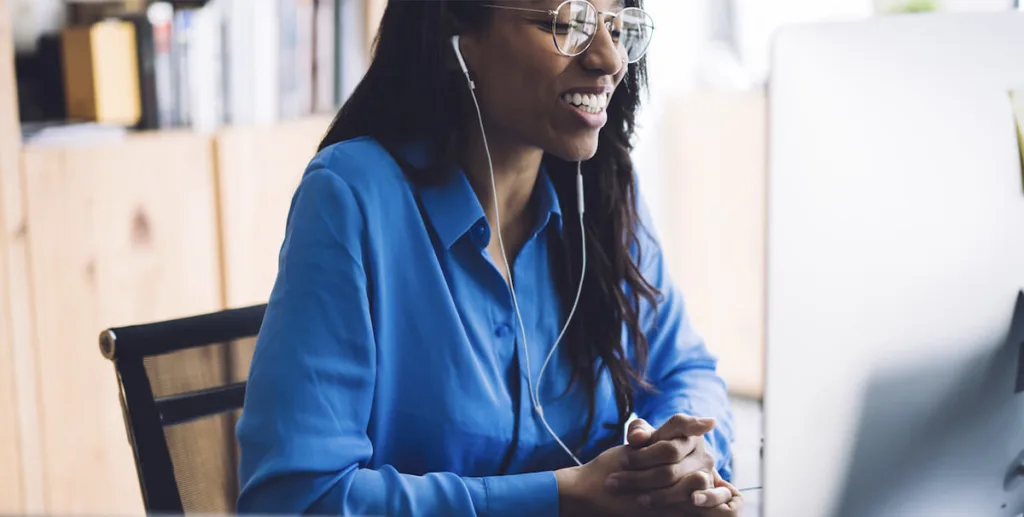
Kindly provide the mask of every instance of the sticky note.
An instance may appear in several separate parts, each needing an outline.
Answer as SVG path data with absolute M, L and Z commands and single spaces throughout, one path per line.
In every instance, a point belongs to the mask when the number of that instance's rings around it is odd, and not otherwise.
M 1011 103 L 1015 118 L 1018 146 L 1021 161 L 1022 179 L 1022 189 L 1024 189 L 1024 86 L 1011 90 L 1010 95 Z

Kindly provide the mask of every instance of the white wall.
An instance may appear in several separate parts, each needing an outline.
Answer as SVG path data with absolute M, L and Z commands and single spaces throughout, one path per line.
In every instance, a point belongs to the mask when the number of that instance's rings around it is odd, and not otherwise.
M 867 16 L 872 13 L 874 0 L 736 0 L 736 33 L 740 62 L 729 62 L 709 44 L 708 18 L 711 5 L 722 0 L 645 0 L 645 8 L 655 20 L 655 38 L 648 53 L 650 96 L 640 115 L 636 149 L 633 155 L 645 196 L 660 234 L 671 232 L 670 221 L 666 220 L 664 205 L 671 201 L 671 193 L 665 190 L 665 175 L 672 173 L 671 164 L 661 163 L 654 136 L 673 122 L 663 116 L 669 103 L 690 92 L 710 87 L 716 88 L 741 89 L 759 86 L 767 76 L 771 34 L 782 24 L 830 19 L 847 19 Z
M 669 199 L 664 194 L 664 176 L 671 168 L 660 161 L 655 137 L 663 120 L 661 116 L 668 101 L 694 89 L 696 80 L 695 71 L 702 43 L 706 37 L 706 28 L 704 21 L 706 15 L 705 0 L 646 0 L 645 8 L 654 18 L 656 28 L 653 41 L 648 53 L 649 81 L 649 97 L 644 104 L 638 118 L 637 146 L 632 156 L 640 178 L 642 193 L 651 211 L 655 226 L 661 234 L 669 230 L 666 226 L 664 204 Z
M 672 173 L 670 165 L 659 160 L 654 136 L 673 122 L 663 116 L 670 101 L 711 84 L 727 84 L 731 88 L 742 88 L 744 79 L 757 88 L 768 78 L 771 35 L 782 25 L 829 20 L 850 20 L 868 17 L 892 3 L 906 0 L 736 0 L 736 36 L 741 69 L 719 59 L 712 59 L 714 49 L 707 45 L 709 33 L 707 21 L 709 5 L 723 0 L 645 0 L 645 8 L 654 18 L 656 27 L 654 39 L 648 55 L 650 87 L 650 96 L 640 114 L 636 148 L 633 156 L 641 181 L 643 193 L 650 207 L 659 232 L 663 234 L 673 231 L 665 219 L 663 207 L 670 201 L 672 193 L 665 190 L 665 175 Z M 1013 5 L 1013 0 L 937 0 L 943 10 L 1005 10 Z

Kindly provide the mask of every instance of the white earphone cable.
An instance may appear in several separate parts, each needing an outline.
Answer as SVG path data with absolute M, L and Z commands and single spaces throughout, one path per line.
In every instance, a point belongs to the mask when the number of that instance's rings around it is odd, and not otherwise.
M 541 368 L 538 376 L 537 385 L 539 392 L 539 387 L 546 368 L 556 349 L 568 328 L 568 323 L 572 320 L 578 305 L 582 290 L 583 282 L 583 276 L 585 275 L 587 262 L 585 229 L 583 220 L 584 214 L 582 198 L 582 164 L 578 161 L 577 173 L 579 196 L 579 219 L 582 245 L 581 252 L 581 276 L 580 280 L 572 307 L 568 315 L 566 322 Z
M 490 153 L 480 107 L 475 94 L 475 85 L 463 64 L 463 70 L 465 74 L 476 111 L 489 170 L 493 201 L 495 205 L 495 225 L 500 249 L 504 263 L 514 308 L 523 340 L 524 359 L 527 371 L 527 382 L 531 405 L 539 416 L 542 424 L 548 432 L 577 465 L 583 464 L 557 435 L 546 420 L 537 393 L 540 389 L 540 381 L 546 368 L 569 324 L 577 308 L 586 269 L 586 241 L 583 217 L 584 213 L 582 188 L 581 163 L 578 163 L 577 180 L 577 194 L 579 202 L 579 218 L 581 231 L 582 253 L 582 270 L 575 300 L 564 325 L 540 370 L 535 391 L 533 386 L 529 350 L 525 328 L 516 293 L 511 269 L 502 237 L 500 213 L 492 159 Z M 461 64 L 462 57 L 455 40 L 455 49 Z

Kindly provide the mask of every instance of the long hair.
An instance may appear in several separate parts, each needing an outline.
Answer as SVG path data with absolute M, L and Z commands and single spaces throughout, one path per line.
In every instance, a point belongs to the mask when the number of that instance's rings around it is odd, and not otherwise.
M 638 216 L 636 186 L 630 153 L 642 89 L 647 85 L 644 60 L 630 66 L 607 109 L 608 123 L 600 132 L 597 154 L 584 165 L 588 268 L 578 311 L 565 335 L 563 345 L 573 371 L 567 391 L 579 381 L 588 395 L 588 416 L 581 430 L 580 445 L 585 444 L 594 424 L 597 383 L 606 368 L 613 384 L 621 428 L 633 410 L 634 390 L 651 388 L 643 379 L 649 346 L 638 315 L 641 299 L 654 306 L 658 293 L 639 271 L 641 260 L 638 232 L 644 231 Z M 374 42 L 374 56 L 367 72 L 339 112 L 319 148 L 361 136 L 372 137 L 397 157 L 396 149 L 410 141 L 424 142 L 432 149 L 438 163 L 428 168 L 416 168 L 400 161 L 410 182 L 421 185 L 442 182 L 451 169 L 453 141 L 465 118 L 467 87 L 459 70 L 452 68 L 450 39 L 455 21 L 462 27 L 485 28 L 491 13 L 476 2 L 461 0 L 407 1 L 389 0 Z M 580 228 L 575 224 L 565 224 L 562 234 L 554 236 L 550 262 L 561 304 L 569 312 L 581 274 Z M 575 164 L 545 154 L 544 161 L 564 211 L 576 213 Z M 634 345 L 631 362 L 622 340 L 624 327 Z M 626 5 L 639 7 L 641 0 L 627 0 Z

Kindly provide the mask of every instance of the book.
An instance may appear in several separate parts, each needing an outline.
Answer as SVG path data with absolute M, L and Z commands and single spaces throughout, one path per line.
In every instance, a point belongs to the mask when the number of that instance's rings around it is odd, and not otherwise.
M 136 84 L 126 97 L 122 88 L 114 105 L 92 103 L 95 107 L 139 103 L 135 129 L 190 127 L 198 131 L 212 131 L 225 124 L 271 124 L 284 119 L 296 119 L 315 113 L 332 113 L 345 101 L 361 78 L 367 65 L 365 0 L 134 0 L 137 11 L 130 11 L 119 0 L 108 5 L 76 9 L 78 18 L 125 22 L 132 32 L 134 68 L 119 70 L 116 77 L 129 77 Z M 94 64 L 90 43 L 94 37 L 86 30 L 74 41 L 76 31 L 69 29 L 69 43 L 60 45 L 61 56 L 70 77 L 85 77 L 72 83 L 80 106 L 73 116 L 87 121 L 102 115 L 81 107 L 96 87 L 84 69 Z M 105 64 L 128 51 L 104 52 L 96 61 Z M 127 120 L 124 112 L 117 120 Z
M 255 109 L 254 83 L 255 77 L 253 45 L 256 4 L 250 0 L 228 0 L 223 5 L 226 28 L 226 49 L 225 53 L 226 83 L 226 119 L 229 124 L 246 125 L 254 123 L 256 107 Z
M 152 59 L 157 111 L 158 127 L 166 128 L 174 126 L 177 111 L 176 98 L 174 87 L 174 70 L 172 53 L 173 41 L 173 22 L 174 14 L 172 5 L 167 2 L 155 2 L 148 7 L 146 15 L 152 29 L 153 47 L 153 55 Z
M 316 0 L 315 28 L 315 60 L 313 70 L 313 83 L 314 94 L 313 111 L 317 113 L 328 113 L 336 110 L 334 85 L 336 65 L 335 58 L 336 54 L 335 31 L 336 18 L 335 11 L 336 0 Z
M 138 85 L 140 97 L 141 116 L 135 129 L 144 130 L 156 129 L 160 127 L 156 79 L 155 46 L 154 28 L 144 13 L 127 15 L 122 18 L 134 25 L 136 37 L 136 50 L 138 73 Z
M 193 129 L 202 132 L 212 132 L 222 125 L 224 108 L 222 25 L 220 0 L 209 0 L 204 6 L 193 11 L 189 36 L 189 44 L 187 52 L 188 80 L 190 119 Z
M 171 53 L 173 65 L 173 79 L 176 111 L 174 115 L 174 126 L 191 126 L 191 117 L 192 111 L 190 93 L 190 80 L 189 49 L 191 34 L 192 19 L 194 9 L 181 9 L 174 12 L 172 27 L 172 46 Z
M 297 37 L 296 58 L 294 69 L 296 80 L 296 117 L 308 116 L 313 112 L 314 100 L 314 73 L 316 57 L 315 52 L 315 13 L 315 5 L 314 0 L 296 0 L 296 33 Z
M 341 106 L 358 84 L 366 70 L 365 27 L 363 0 L 337 0 L 336 8 L 336 62 L 338 69 L 335 84 L 335 104 Z
M 278 63 L 282 60 L 280 26 L 278 19 L 277 0 L 247 0 L 253 3 L 253 38 L 251 48 L 253 55 L 260 57 L 253 60 L 253 79 L 251 84 L 253 89 L 254 124 L 272 124 L 280 118 L 279 110 L 280 106 L 279 73 Z
M 133 126 L 141 119 L 141 105 L 139 87 L 139 74 L 135 28 L 133 24 L 124 20 L 111 19 L 89 25 L 69 27 L 62 32 L 62 48 L 65 89 L 68 117 L 97 122 Z

